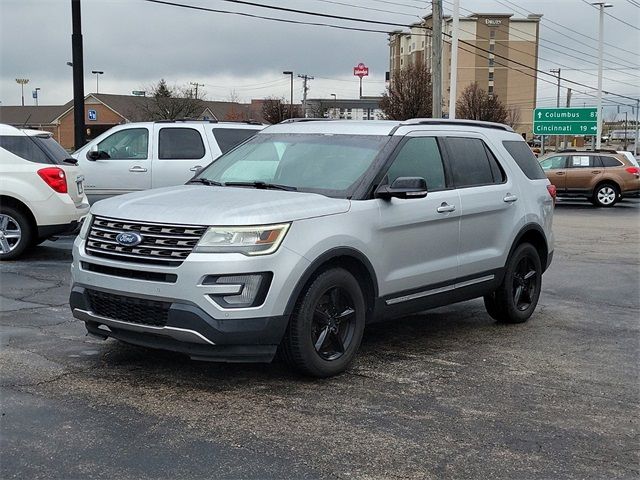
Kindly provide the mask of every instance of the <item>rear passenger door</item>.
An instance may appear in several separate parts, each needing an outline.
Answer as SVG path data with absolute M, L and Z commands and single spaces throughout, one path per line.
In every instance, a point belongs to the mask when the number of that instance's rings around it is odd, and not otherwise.
M 468 277 L 469 281 L 475 281 L 496 274 L 495 270 L 505 266 L 505 245 L 507 250 L 515 231 L 522 226 L 522 202 L 519 198 L 520 193 L 513 180 L 507 176 L 505 168 L 501 166 L 496 157 L 482 137 L 467 136 L 463 137 L 447 136 L 445 140 L 448 162 L 451 166 L 453 182 L 460 197 L 460 216 L 459 277 Z
M 168 126 L 164 126 L 160 123 L 155 125 L 156 156 L 154 155 L 152 175 L 152 188 L 185 184 L 201 168 L 209 164 L 212 158 L 207 140 L 203 136 L 204 131 L 202 125 Z
M 566 189 L 568 193 L 580 193 L 591 192 L 603 174 L 603 167 L 599 157 L 591 155 L 570 155 L 569 159 L 566 178 Z
M 457 192 L 448 185 L 446 178 L 439 141 L 435 136 L 425 136 L 418 132 L 409 134 L 402 144 L 387 170 L 383 182 L 390 184 L 399 177 L 421 177 L 426 180 L 428 193 L 425 198 L 378 200 L 380 212 L 379 236 L 376 260 L 381 273 L 381 284 L 385 286 L 384 295 L 401 293 L 451 281 L 456 278 L 458 267 L 458 248 L 460 205 Z

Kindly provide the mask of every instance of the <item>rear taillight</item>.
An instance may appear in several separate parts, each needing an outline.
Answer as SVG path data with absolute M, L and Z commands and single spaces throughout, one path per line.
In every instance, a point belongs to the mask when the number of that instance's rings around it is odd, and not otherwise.
M 47 167 L 37 171 L 38 175 L 55 191 L 59 193 L 68 193 L 65 171 L 60 168 L 56 167 Z
M 640 168 L 633 166 L 634 167 L 629 167 L 625 168 L 626 171 L 631 174 L 638 176 L 640 176 Z
M 556 199 L 556 195 L 557 193 L 556 186 L 552 184 L 548 184 L 547 187 L 548 192 L 552 198 L 555 205 Z

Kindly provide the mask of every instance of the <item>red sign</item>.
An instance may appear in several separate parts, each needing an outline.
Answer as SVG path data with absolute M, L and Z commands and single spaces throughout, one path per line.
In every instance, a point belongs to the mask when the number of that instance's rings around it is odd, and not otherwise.
M 353 71 L 354 76 L 358 76 L 361 78 L 369 75 L 369 71 L 368 67 L 366 67 L 364 63 L 360 63 L 355 67 L 354 67 Z

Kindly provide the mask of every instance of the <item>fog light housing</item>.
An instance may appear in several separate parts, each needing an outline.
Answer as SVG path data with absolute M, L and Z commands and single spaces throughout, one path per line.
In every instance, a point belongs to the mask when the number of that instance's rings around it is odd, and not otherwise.
M 217 286 L 218 293 L 209 294 L 209 297 L 222 308 L 244 308 L 261 306 L 265 299 L 271 282 L 272 276 L 272 272 L 261 272 L 259 273 L 210 276 L 206 276 L 202 283 L 203 286 Z M 229 286 L 229 290 L 224 288 L 225 284 Z

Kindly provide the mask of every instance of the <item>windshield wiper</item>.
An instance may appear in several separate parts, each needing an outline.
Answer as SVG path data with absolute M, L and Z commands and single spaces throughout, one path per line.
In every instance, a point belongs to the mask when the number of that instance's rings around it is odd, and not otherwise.
M 197 183 L 201 183 L 210 186 L 224 186 L 224 184 L 216 181 L 210 180 L 203 178 L 197 178 L 189 181 L 188 184 Z
M 224 185 L 227 186 L 244 186 L 253 187 L 257 189 L 269 189 L 289 191 L 297 191 L 296 187 L 284 185 L 262 182 L 264 181 L 255 181 L 251 182 L 225 182 Z

